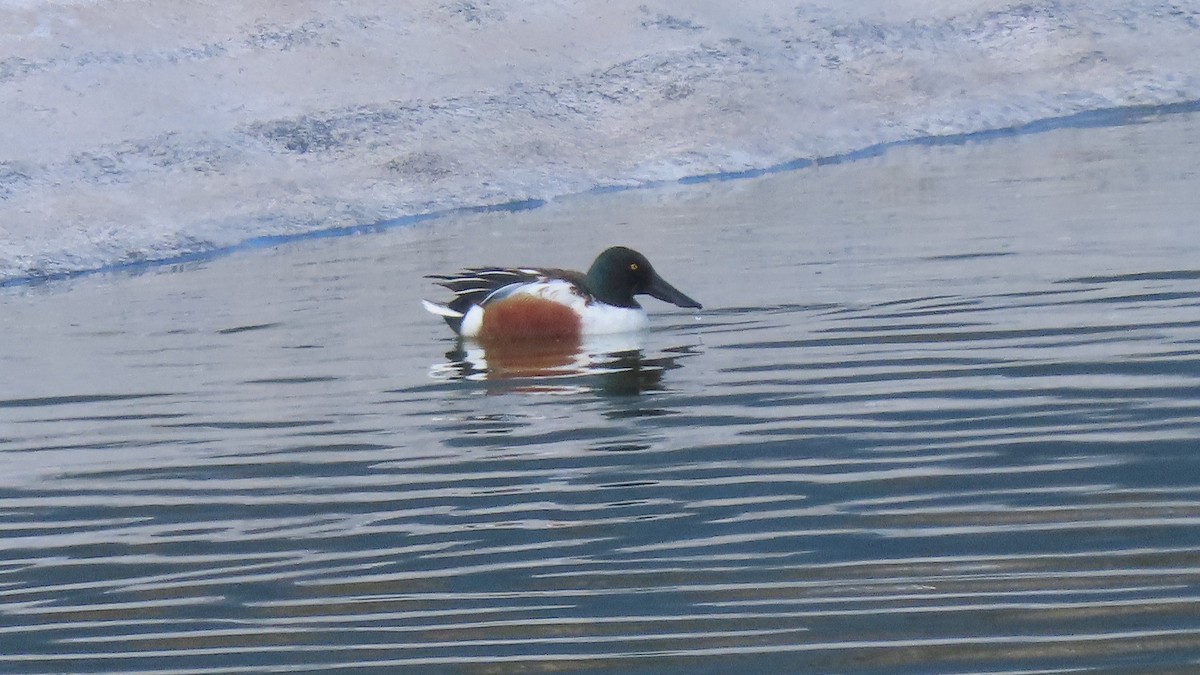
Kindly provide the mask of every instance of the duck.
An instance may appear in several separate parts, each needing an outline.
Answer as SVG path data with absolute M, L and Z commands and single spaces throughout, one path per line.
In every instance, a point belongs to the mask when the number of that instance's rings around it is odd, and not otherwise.
M 664 280 L 642 253 L 624 246 L 613 246 L 600 253 L 586 273 L 555 268 L 529 267 L 470 267 L 454 274 L 426 276 L 454 293 L 455 298 L 443 304 L 422 300 L 424 309 L 442 318 L 459 337 L 491 342 L 535 339 L 558 340 L 577 340 L 591 336 L 641 331 L 648 327 L 648 316 L 634 296 L 647 295 L 682 308 L 702 309 L 702 305 Z

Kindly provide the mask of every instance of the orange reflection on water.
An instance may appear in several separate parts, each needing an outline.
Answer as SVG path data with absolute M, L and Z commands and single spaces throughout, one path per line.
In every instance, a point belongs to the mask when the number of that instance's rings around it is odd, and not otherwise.
M 446 355 L 449 362 L 434 365 L 430 372 L 435 379 L 482 381 L 488 383 L 488 393 L 576 393 L 587 391 L 608 395 L 634 395 L 661 388 L 662 372 L 677 367 L 675 356 L 647 359 L 642 352 L 643 334 L 629 333 L 583 339 L 564 338 L 553 340 L 498 340 L 462 341 Z

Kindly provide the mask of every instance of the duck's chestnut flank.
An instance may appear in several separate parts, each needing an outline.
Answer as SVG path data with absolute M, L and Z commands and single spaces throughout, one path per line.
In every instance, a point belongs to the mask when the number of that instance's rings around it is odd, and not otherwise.
M 490 341 L 536 337 L 556 339 L 568 339 L 578 337 L 582 332 L 582 319 L 569 306 L 532 295 L 516 294 L 488 304 L 483 316 L 478 337 L 482 340 Z

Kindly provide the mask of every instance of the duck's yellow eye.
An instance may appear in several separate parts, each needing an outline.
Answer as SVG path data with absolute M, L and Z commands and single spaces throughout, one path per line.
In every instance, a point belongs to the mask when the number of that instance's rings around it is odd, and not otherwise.
M 636 271 L 640 268 L 639 267 L 637 263 L 631 263 L 629 267 L 631 271 Z

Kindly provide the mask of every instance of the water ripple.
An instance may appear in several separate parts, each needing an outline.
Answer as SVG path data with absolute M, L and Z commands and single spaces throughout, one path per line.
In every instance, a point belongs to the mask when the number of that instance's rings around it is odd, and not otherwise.
M 1200 396 L 1200 274 L 1154 250 L 1126 265 L 1123 238 L 1102 265 L 1069 265 L 1079 246 L 1064 243 L 1057 277 L 1030 275 L 1047 251 L 999 248 L 993 238 L 936 250 L 891 248 L 873 240 L 814 277 L 813 303 L 746 302 L 759 289 L 794 288 L 795 263 L 763 264 L 761 280 L 729 279 L 737 300 L 697 317 L 667 309 L 654 313 L 654 330 L 637 343 L 505 352 L 452 344 L 437 325 L 422 333 L 405 317 L 384 320 L 360 291 L 327 298 L 287 275 L 310 269 L 303 250 L 281 255 L 274 273 L 289 279 L 285 293 L 262 281 L 260 261 L 246 262 L 244 284 L 282 297 L 232 314 L 225 299 L 174 295 L 172 283 L 226 268 L 121 280 L 37 300 L 80 304 L 73 312 L 39 314 L 21 297 L 1 298 L 16 317 L 0 355 L 5 367 L 89 375 L 60 382 L 34 377 L 0 395 L 0 671 L 18 673 L 85 672 L 164 673 L 580 670 L 585 671 L 922 673 L 1187 672 L 1200 666 Z M 395 274 L 369 245 L 338 239 L 327 263 L 362 288 L 393 288 Z M 22 331 L 61 314 L 70 320 L 44 335 L 52 360 Z M 134 330 L 107 309 L 118 305 L 142 318 Z M 88 293 L 121 293 L 121 302 L 99 302 Z M 791 208 L 780 231 L 795 231 Z

